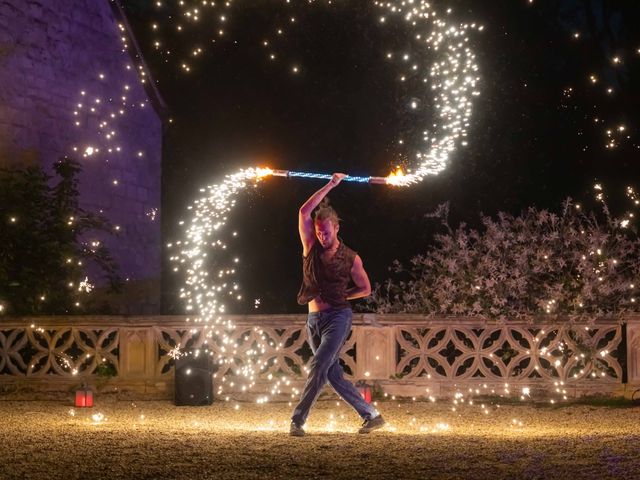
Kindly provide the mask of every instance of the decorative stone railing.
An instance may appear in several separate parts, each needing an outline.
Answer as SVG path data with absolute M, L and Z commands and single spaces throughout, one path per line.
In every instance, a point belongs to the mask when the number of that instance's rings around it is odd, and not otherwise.
M 640 316 L 591 321 L 514 321 L 503 324 L 476 318 L 431 317 L 411 315 L 385 315 L 355 314 L 352 332 L 340 356 L 348 378 L 374 383 L 390 394 L 413 396 L 420 395 L 439 396 L 470 388 L 485 393 L 519 392 L 523 388 L 555 392 L 572 397 L 590 393 L 630 394 L 640 387 Z M 114 375 L 107 382 L 109 387 L 150 395 L 171 396 L 173 387 L 173 359 L 170 353 L 178 344 L 184 348 L 219 348 L 214 342 L 206 341 L 201 324 L 187 323 L 185 318 L 176 316 L 136 317 L 105 316 L 57 317 L 3 318 L 0 322 L 0 387 L 6 391 L 16 384 L 43 389 L 73 388 L 83 382 L 100 383 L 105 371 Z M 238 358 L 262 333 L 271 340 L 264 358 L 271 358 L 270 367 L 264 374 L 286 375 L 299 385 L 304 383 L 304 368 L 312 353 L 306 341 L 305 315 L 229 316 L 237 327 L 232 334 L 238 345 Z M 257 384 L 256 392 L 267 389 L 268 381 Z M 218 371 L 218 375 L 232 374 L 227 368 Z

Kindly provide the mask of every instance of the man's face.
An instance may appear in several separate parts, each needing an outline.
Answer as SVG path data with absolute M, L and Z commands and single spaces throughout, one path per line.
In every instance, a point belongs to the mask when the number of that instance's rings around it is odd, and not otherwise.
M 339 228 L 339 225 L 334 225 L 331 219 L 325 219 L 323 220 L 315 220 L 314 223 L 315 229 L 315 233 L 319 243 L 324 249 L 328 249 L 332 247 L 337 241 L 337 236 Z

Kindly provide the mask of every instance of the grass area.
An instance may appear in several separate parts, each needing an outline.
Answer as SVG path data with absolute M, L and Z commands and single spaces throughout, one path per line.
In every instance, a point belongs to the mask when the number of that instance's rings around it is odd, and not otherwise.
M 574 479 L 640 478 L 640 434 L 637 427 L 640 407 L 570 403 L 551 408 L 540 408 L 533 404 L 493 404 L 476 399 L 472 405 L 453 406 L 450 402 L 390 401 L 379 403 L 378 407 L 389 425 L 369 435 L 357 434 L 360 420 L 350 407 L 335 399 L 318 401 L 306 425 L 307 435 L 301 438 L 289 437 L 288 426 L 291 407 L 286 403 L 265 404 L 217 402 L 207 407 L 177 407 L 165 401 L 142 402 L 120 401 L 98 397 L 94 409 L 74 409 L 66 401 L 0 401 L 0 445 L 0 478 L 51 479 L 93 478 L 124 479 L 212 479 L 217 478 L 259 479 L 326 478 L 334 479 L 485 478 L 525 478 L 548 479 L 570 476 Z

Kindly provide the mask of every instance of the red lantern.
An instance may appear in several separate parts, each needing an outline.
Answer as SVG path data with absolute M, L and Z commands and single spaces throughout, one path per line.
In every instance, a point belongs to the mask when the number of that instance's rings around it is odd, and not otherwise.
M 366 403 L 370 404 L 372 400 L 372 393 L 371 386 L 363 382 L 358 382 L 357 387 L 361 395 L 362 396 Z
M 93 407 L 93 391 L 87 387 L 83 386 L 75 392 L 75 407 Z

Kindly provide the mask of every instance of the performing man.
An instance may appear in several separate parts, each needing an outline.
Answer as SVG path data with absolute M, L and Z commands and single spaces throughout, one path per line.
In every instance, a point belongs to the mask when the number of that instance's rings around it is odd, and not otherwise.
M 353 407 L 364 421 L 358 433 L 368 433 L 383 426 L 385 422 L 375 408 L 364 400 L 354 385 L 343 377 L 343 370 L 339 362 L 340 352 L 351 330 L 352 316 L 349 300 L 367 297 L 371 292 L 370 282 L 359 255 L 345 245 L 338 236 L 339 218 L 334 209 L 330 207 L 326 195 L 344 179 L 346 174 L 334 173 L 329 183 L 312 195 L 299 209 L 299 232 L 303 247 L 303 281 L 297 300 L 300 305 L 308 304 L 307 334 L 314 356 L 310 362 L 310 371 L 298 405 L 294 409 L 289 434 L 302 437 L 305 433 L 303 427 L 310 410 L 328 381 L 339 396 Z

